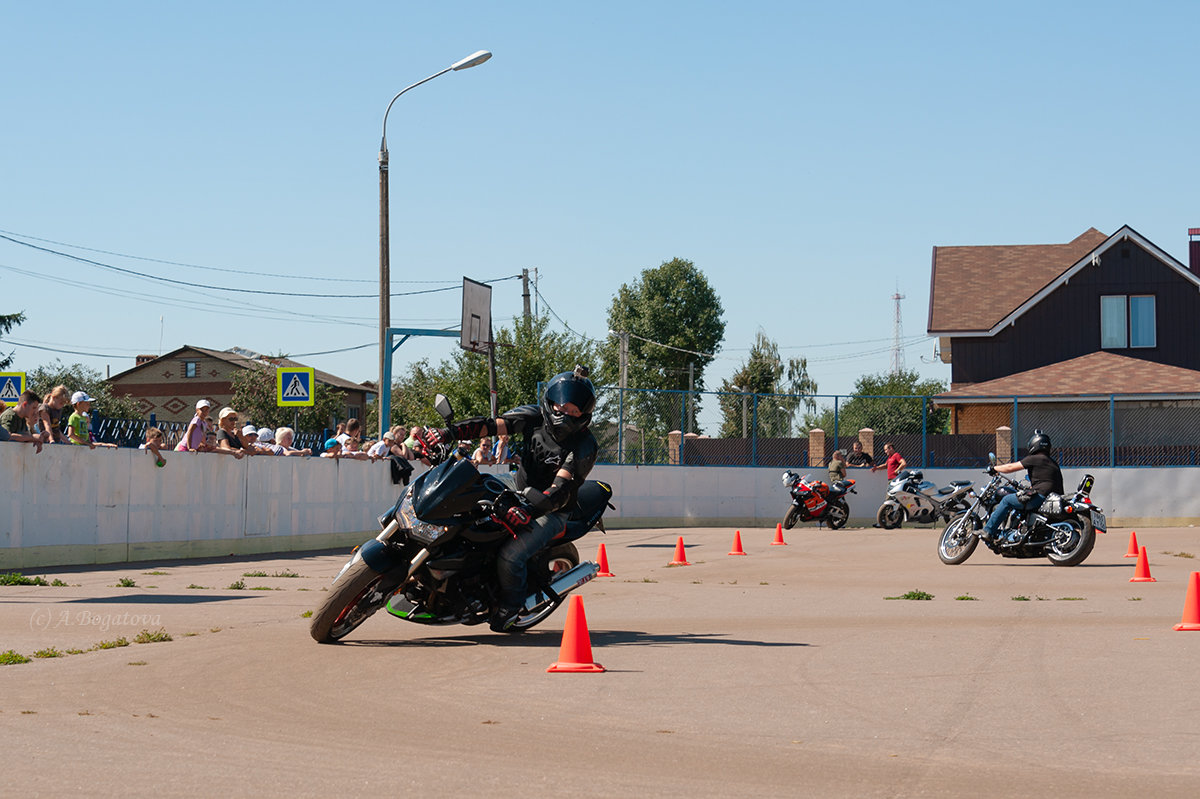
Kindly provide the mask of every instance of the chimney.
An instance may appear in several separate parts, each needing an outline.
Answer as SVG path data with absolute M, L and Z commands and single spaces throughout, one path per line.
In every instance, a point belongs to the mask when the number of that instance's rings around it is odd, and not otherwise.
M 148 354 L 136 355 L 135 366 L 140 366 L 154 360 L 159 356 Z
M 1189 236 L 1189 260 L 1188 267 L 1193 273 L 1200 277 L 1200 228 L 1189 228 L 1188 232 Z

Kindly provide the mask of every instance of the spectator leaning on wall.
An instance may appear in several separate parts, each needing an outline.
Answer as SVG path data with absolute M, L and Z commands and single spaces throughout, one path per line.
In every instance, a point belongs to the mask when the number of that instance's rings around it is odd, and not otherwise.
M 33 391 L 25 391 L 20 396 L 17 405 L 6 409 L 0 415 L 0 441 L 9 441 L 34 444 L 36 452 L 40 453 L 44 442 L 49 440 L 49 433 L 32 433 L 32 425 L 37 423 L 40 398 Z

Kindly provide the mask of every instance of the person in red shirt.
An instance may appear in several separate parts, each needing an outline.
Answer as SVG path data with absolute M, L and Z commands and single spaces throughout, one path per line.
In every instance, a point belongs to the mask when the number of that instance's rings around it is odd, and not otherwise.
M 887 470 L 887 477 L 889 481 L 894 479 L 903 470 L 908 466 L 905 460 L 898 452 L 891 442 L 884 444 L 884 449 L 886 457 L 885 462 L 874 466 L 871 469 L 872 473 L 886 466 Z

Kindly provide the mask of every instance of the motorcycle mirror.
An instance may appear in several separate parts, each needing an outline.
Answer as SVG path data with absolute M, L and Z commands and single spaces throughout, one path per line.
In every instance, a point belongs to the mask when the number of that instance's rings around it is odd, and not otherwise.
M 994 452 L 989 452 L 988 454 L 989 464 L 994 466 L 996 463 L 996 456 Z
M 448 399 L 445 395 L 439 393 L 435 395 L 434 408 L 447 423 L 453 418 L 453 411 L 450 403 Z

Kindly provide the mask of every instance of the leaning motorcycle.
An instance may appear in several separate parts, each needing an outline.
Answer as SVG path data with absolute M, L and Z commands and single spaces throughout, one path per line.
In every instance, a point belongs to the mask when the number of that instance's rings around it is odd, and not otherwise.
M 880 528 L 897 529 L 906 521 L 917 523 L 933 523 L 940 520 L 947 522 L 957 515 L 966 511 L 970 504 L 968 499 L 973 483 L 966 480 L 955 480 L 939 490 L 933 482 L 924 480 L 923 472 L 916 470 L 903 470 L 889 484 L 888 495 L 877 511 L 876 522 Z
M 338 642 L 381 608 L 397 618 L 423 625 L 478 624 L 485 622 L 501 596 L 495 568 L 499 548 L 515 534 L 503 523 L 504 513 L 517 498 L 511 486 L 496 475 L 480 473 L 469 459 L 454 458 L 454 445 L 449 443 L 426 455 L 434 466 L 414 480 L 392 508 L 378 518 L 382 533 L 358 547 L 334 580 L 321 607 L 314 612 L 309 631 L 318 643 Z M 602 516 L 613 494 L 609 484 L 588 480 L 581 487 L 565 531 L 528 562 L 528 595 L 508 633 L 520 633 L 545 620 L 562 604 L 569 593 L 593 579 L 600 572 L 597 563 L 581 561 L 574 543 L 596 526 L 603 531 Z M 434 404 L 447 423 L 454 417 L 448 401 L 439 393 Z
M 849 517 L 849 508 L 845 497 L 847 493 L 857 493 L 853 487 L 856 481 L 852 479 L 839 480 L 829 484 L 807 476 L 801 477 L 790 471 L 785 471 L 782 476 L 782 482 L 792 496 L 792 503 L 781 523 L 783 529 L 791 529 L 798 522 L 816 521 L 826 523 L 832 529 L 839 529 L 845 526 Z
M 1086 559 L 1094 547 L 1096 532 L 1106 532 L 1106 518 L 1101 508 L 1093 504 L 1090 494 L 1094 481 L 1093 475 L 1086 474 L 1072 495 L 1050 494 L 1036 510 L 1027 512 L 1013 511 L 1004 521 L 994 539 L 982 539 L 980 535 L 992 511 L 1005 495 L 1030 489 L 989 468 L 991 480 L 976 497 L 968 510 L 955 518 L 946 526 L 939 541 L 938 553 L 941 561 L 949 565 L 961 564 L 969 558 L 981 540 L 996 554 L 1009 558 L 1032 558 L 1046 556 L 1054 565 L 1074 567 Z M 1013 531 L 1020 531 L 1019 537 L 1013 541 L 1007 540 Z

